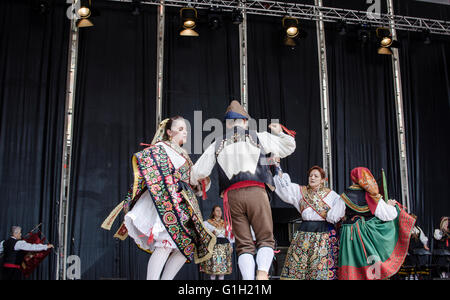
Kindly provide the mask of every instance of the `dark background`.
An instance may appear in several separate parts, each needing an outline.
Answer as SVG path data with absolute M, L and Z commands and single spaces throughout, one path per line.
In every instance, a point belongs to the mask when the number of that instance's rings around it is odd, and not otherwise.
M 69 215 L 69 254 L 81 256 L 82 279 L 144 279 L 149 255 L 139 250 L 130 238 L 123 242 L 112 238 L 120 222 L 109 231 L 101 230 L 100 225 L 111 209 L 123 199 L 132 180 L 130 160 L 132 153 L 139 151 L 141 142 L 150 142 L 155 131 L 156 89 L 156 6 L 145 6 L 139 16 L 132 16 L 132 4 L 103 1 L 93 1 L 101 15 L 92 18 L 95 27 L 80 29 L 79 59 L 75 98 L 73 152 Z M 57 244 L 57 238 L 65 99 L 70 24 L 67 18 L 65 1 L 47 1 L 51 6 L 42 13 L 37 8 L 38 0 L 4 0 L 0 5 L 0 96 L 0 238 L 6 238 L 11 225 L 21 225 L 24 232 L 43 222 L 43 232 L 50 242 Z M 377 55 L 375 45 L 362 46 L 355 38 L 356 32 L 351 28 L 346 36 L 339 35 L 335 24 L 326 23 L 326 32 L 332 142 L 334 191 L 341 193 L 350 183 L 349 173 L 353 167 L 367 166 L 378 179 L 383 168 L 387 171 L 390 197 L 400 199 L 400 185 L 397 136 L 391 58 Z M 296 131 L 297 151 L 282 162 L 284 171 L 289 173 L 294 182 L 306 185 L 309 166 L 322 164 L 322 154 L 318 57 L 315 22 L 300 21 L 306 37 L 297 41 L 295 50 L 281 44 L 281 18 L 248 15 L 248 83 L 249 115 L 255 119 L 277 119 L 288 128 Z M 450 214 L 447 192 L 450 148 L 448 141 L 450 108 L 449 39 L 443 36 L 431 36 L 431 44 L 425 45 L 421 33 L 399 32 L 409 175 L 411 209 L 430 240 L 441 216 Z M 207 27 L 207 11 L 200 11 L 199 38 L 179 37 L 179 9 L 166 7 L 163 103 L 163 118 L 180 114 L 194 126 L 201 126 L 209 118 L 221 119 L 230 100 L 240 98 L 238 25 L 231 24 L 229 15 L 224 14 L 221 27 L 215 31 Z M 450 6 L 395 0 L 396 14 L 449 20 Z M 298 217 L 298 212 L 274 196 L 272 200 L 275 237 L 280 245 L 288 245 L 287 222 Z M 56 256 L 54 251 L 32 275 L 32 279 L 55 279 Z M 218 195 L 217 174 L 213 171 L 211 188 L 206 201 L 199 200 L 204 216 L 209 216 L 213 204 L 222 204 Z M 324 1 L 325 6 L 367 10 L 366 0 Z M 197 266 L 192 264 L 183 267 L 175 279 L 201 279 Z M 205 129 L 200 137 L 193 127 L 191 141 L 204 138 L 211 132 Z M 227 279 L 239 279 L 235 258 L 232 273 Z M 202 123 L 194 123 L 194 111 L 202 111 Z M 198 152 L 191 156 L 194 162 L 200 157 Z M 297 1 L 310 4 L 314 1 Z

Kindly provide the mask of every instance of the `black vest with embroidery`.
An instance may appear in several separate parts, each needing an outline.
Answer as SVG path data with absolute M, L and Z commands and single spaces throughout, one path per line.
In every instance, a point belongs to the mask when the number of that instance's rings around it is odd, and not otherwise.
M 5 264 L 9 264 L 20 265 L 23 259 L 24 255 L 21 252 L 23 251 L 17 251 L 13 249 L 18 241 L 19 240 L 17 240 L 13 238 L 10 238 L 3 243 L 4 251 L 4 259 L 3 263 Z
M 247 171 L 242 171 L 234 175 L 229 179 L 219 163 L 218 165 L 219 179 L 219 185 L 220 193 L 224 192 L 227 188 L 236 183 L 244 181 L 255 181 L 263 183 L 271 189 L 273 189 L 274 185 L 273 176 L 270 170 L 270 166 L 268 165 L 267 160 L 270 157 L 265 152 L 261 146 L 255 131 L 251 130 L 246 130 L 240 127 L 234 127 L 230 130 L 220 139 L 216 140 L 215 154 L 217 158 L 223 148 L 232 143 L 243 141 L 250 143 L 257 147 L 261 150 L 255 173 L 253 174 Z
M 344 224 L 351 224 L 357 221 L 357 216 L 364 217 L 367 221 L 375 216 L 370 212 L 365 196 L 366 193 L 364 189 L 359 190 L 355 190 L 348 188 L 341 196 L 346 205 L 345 218 Z

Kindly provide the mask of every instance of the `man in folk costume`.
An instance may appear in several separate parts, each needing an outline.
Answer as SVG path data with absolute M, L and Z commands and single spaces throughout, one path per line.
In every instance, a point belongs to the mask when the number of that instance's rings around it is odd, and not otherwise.
M 338 280 L 359 280 L 386 279 L 396 274 L 403 263 L 407 254 L 412 230 L 415 224 L 415 218 L 405 212 L 395 200 L 384 201 L 379 191 L 378 185 L 370 171 L 362 166 L 351 170 L 351 178 L 354 183 L 340 196 L 346 205 L 345 217 L 340 234 L 340 243 Z
M 192 168 L 191 177 L 191 184 L 196 185 L 204 178 L 208 177 L 217 161 L 219 173 L 219 184 L 220 192 L 224 202 L 224 213 L 228 231 L 234 234 L 239 267 L 244 280 L 255 280 L 255 262 L 254 255 L 256 251 L 257 274 L 256 279 L 268 280 L 268 272 L 272 262 L 275 244 L 273 234 L 273 223 L 271 209 L 266 187 L 272 190 L 274 189 L 273 177 L 269 169 L 266 154 L 271 153 L 275 156 L 283 158 L 294 152 L 296 146 L 294 137 L 282 132 L 282 128 L 292 135 L 294 134 L 279 124 L 269 124 L 273 134 L 266 132 L 258 132 L 248 129 L 249 115 L 237 100 L 233 100 L 226 111 L 225 116 L 227 130 L 225 135 L 210 145 Z M 253 242 L 250 226 L 255 231 L 256 243 Z

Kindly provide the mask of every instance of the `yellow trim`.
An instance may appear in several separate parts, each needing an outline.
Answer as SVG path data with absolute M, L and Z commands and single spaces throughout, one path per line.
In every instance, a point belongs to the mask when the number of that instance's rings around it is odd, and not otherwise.
M 131 200 L 135 198 L 137 190 L 140 177 L 141 178 L 137 162 L 137 159 L 135 155 L 133 155 L 132 160 L 132 164 L 134 176 L 133 192 Z
M 354 211 L 362 213 L 369 212 L 369 208 L 368 205 L 362 207 L 357 205 L 352 202 L 351 201 L 345 193 L 344 192 L 341 196 L 341 197 L 349 208 L 353 209 Z
M 117 205 L 110 213 L 108 216 L 103 222 L 101 226 L 101 228 L 105 229 L 106 230 L 110 230 L 112 226 L 112 225 L 122 209 L 125 201 L 123 201 Z

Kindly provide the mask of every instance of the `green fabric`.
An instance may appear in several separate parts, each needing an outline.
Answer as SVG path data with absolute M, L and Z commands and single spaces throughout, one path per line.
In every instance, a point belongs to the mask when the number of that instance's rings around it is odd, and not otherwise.
M 368 263 L 367 259 L 374 255 L 375 261 L 385 262 L 392 254 L 399 238 L 399 222 L 398 217 L 392 221 L 385 222 L 375 217 L 367 221 L 360 219 L 353 224 L 346 224 L 342 225 L 340 243 L 339 266 L 353 266 L 358 268 L 371 265 L 374 261 Z M 361 237 L 361 239 L 358 233 L 358 224 Z M 364 252 L 364 248 L 365 246 L 366 254 Z

